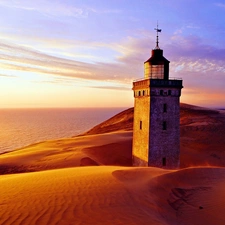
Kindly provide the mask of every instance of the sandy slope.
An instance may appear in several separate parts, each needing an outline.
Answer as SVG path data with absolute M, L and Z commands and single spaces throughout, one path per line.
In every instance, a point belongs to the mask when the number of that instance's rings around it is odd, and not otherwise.
M 77 166 L 100 165 L 114 165 L 131 166 L 131 146 L 132 132 L 128 131 L 118 131 L 118 132 L 95 135 L 81 136 L 56 140 L 42 142 L 8 153 L 0 155 L 0 174 L 27 172 L 44 170 Z
M 224 215 L 225 205 L 225 169 L 219 168 L 193 168 L 177 171 L 168 171 L 155 168 L 143 168 L 109 167 L 102 166 L 100 167 L 87 167 L 71 168 L 13 175 L 4 175 L 0 176 L 0 225 L 38 224 L 43 225 L 63 224 L 67 225 L 74 224 L 101 224 L 118 225 L 116 224 L 143 225 L 150 224 L 159 225 L 173 224 L 186 225 L 210 225 L 214 224 L 221 225 L 225 223 Z
M 98 125 L 81 136 L 50 141 L 35 144 L 13 152 L 0 155 L 0 174 L 34 171 L 78 166 L 99 165 L 112 165 L 131 166 L 132 136 L 133 114 L 133 107 L 123 112 Z M 181 168 L 193 166 L 225 166 L 225 113 L 185 104 L 181 104 Z
M 191 168 L 179 171 L 175 173 L 161 176 L 156 178 L 153 182 L 150 191 L 151 192 L 155 193 L 157 205 L 160 210 L 159 212 L 169 224 L 202 225 L 215 225 L 213 224 L 221 225 L 225 224 L 224 210 L 225 208 L 225 194 L 224 190 L 225 184 L 225 168 L 216 168 L 210 167 L 208 168 Z M 173 211 L 170 211 L 172 207 Z
M 181 104 L 181 117 L 180 121 L 181 127 L 181 166 L 184 167 L 204 165 L 221 166 L 225 166 L 225 140 L 224 136 L 225 132 L 225 116 L 224 111 L 214 110 L 207 109 L 195 106 L 185 104 Z

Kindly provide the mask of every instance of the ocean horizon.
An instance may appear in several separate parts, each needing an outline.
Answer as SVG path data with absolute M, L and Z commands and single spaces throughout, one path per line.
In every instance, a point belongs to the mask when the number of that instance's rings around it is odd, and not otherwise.
M 0 109 L 0 153 L 11 151 L 36 143 L 43 141 L 70 137 L 78 135 L 87 131 L 96 125 L 110 118 L 120 112 L 127 108 L 25 108 L 27 109 L 21 108 L 12 109 Z

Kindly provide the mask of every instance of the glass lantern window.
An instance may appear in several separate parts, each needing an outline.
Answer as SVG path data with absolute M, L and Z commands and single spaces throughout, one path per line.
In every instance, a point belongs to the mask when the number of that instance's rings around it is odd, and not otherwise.
M 151 65 L 150 68 L 150 78 L 155 79 L 163 79 L 164 77 L 164 65 Z
M 149 63 L 145 63 L 145 78 L 158 79 L 164 79 L 164 65 L 150 65 Z

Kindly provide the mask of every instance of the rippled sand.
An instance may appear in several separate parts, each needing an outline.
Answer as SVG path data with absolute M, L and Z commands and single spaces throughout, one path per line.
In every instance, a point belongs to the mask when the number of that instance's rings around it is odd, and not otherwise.
M 192 224 L 199 225 L 206 224 L 213 225 L 211 224 L 224 225 L 225 197 L 225 169 L 219 168 L 192 168 L 179 171 L 168 171 L 155 168 L 142 168 L 110 167 L 102 166 L 100 167 L 89 167 L 71 168 L 13 175 L 5 175 L 0 178 L 1 183 L 0 188 L 1 197 L 0 206 L 0 224 L 3 225 L 41 224 L 39 225 L 62 224 L 110 224 L 114 225 L 121 224 L 139 225 L 154 224 Z

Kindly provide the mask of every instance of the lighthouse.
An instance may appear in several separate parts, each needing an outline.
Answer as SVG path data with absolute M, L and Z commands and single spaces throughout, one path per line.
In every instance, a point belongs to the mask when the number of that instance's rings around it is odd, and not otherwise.
M 159 46 L 159 42 L 158 33 L 162 31 L 157 26 L 156 31 L 157 34 L 156 39 L 156 47 L 151 51 L 151 56 L 144 64 L 144 78 L 137 80 L 133 82 L 134 104 L 134 114 L 133 137 L 132 156 L 133 166 L 150 166 L 171 169 L 179 168 L 180 160 L 180 129 L 179 125 L 180 117 L 180 100 L 182 85 L 182 79 L 172 78 L 169 77 L 169 62 L 163 55 L 163 51 Z

